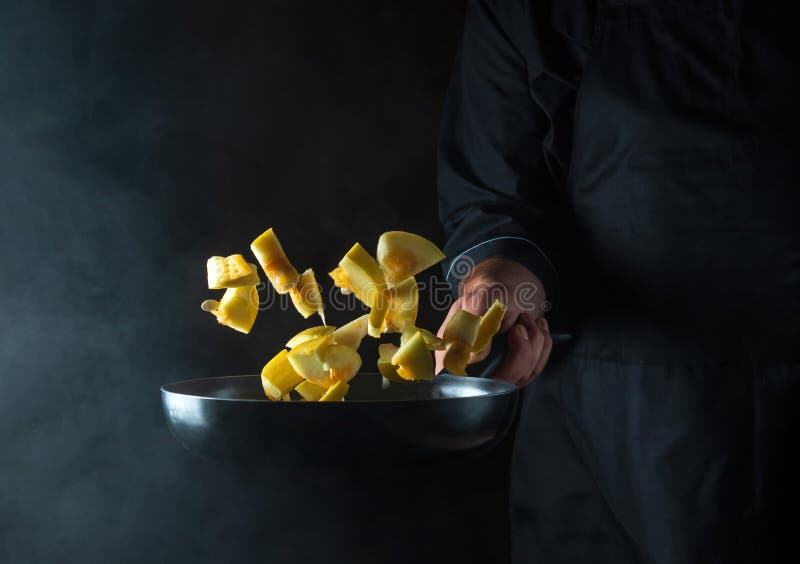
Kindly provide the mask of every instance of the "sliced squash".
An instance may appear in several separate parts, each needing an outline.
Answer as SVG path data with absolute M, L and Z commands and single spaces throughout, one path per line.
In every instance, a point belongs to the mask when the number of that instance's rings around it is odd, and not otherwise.
M 430 350 L 445 350 L 444 340 L 440 338 L 431 332 L 427 330 L 422 328 L 418 328 L 418 330 L 422 336 L 426 344 Z
M 323 402 L 328 402 L 343 401 L 349 389 L 349 385 L 344 381 L 340 380 L 333 384 L 318 401 Z
M 444 368 L 453 375 L 465 375 L 469 357 L 479 329 L 481 318 L 460 308 L 452 317 L 445 328 L 443 336 L 446 350 L 444 358 Z
M 288 394 L 304 381 L 303 377 L 296 372 L 288 360 L 288 351 L 284 348 L 268 362 L 263 368 L 261 372 L 261 382 L 266 396 L 273 401 L 279 400 Z
M 391 359 L 391 363 L 397 366 L 397 372 L 400 377 L 406 380 L 428 380 L 432 379 L 434 374 L 434 370 L 432 355 L 419 331 L 416 331 L 406 339 L 395 353 Z
M 421 236 L 403 231 L 390 231 L 382 234 L 379 239 L 376 256 L 389 287 L 393 287 L 409 277 L 417 274 L 443 260 L 446 256 L 435 244 Z
M 488 346 L 491 340 L 498 331 L 500 327 L 507 308 L 501 301 L 495 300 L 492 305 L 481 318 L 477 335 L 472 346 L 472 352 L 479 352 Z
M 325 323 L 324 306 L 320 289 L 315 277 L 313 270 L 309 268 L 300 275 L 296 285 L 289 290 L 290 297 L 295 307 L 305 319 L 316 313 L 319 314 L 324 325 Z
M 327 389 L 325 386 L 306 380 L 302 381 L 295 389 L 305 401 L 312 402 L 317 401 L 326 393 Z
M 326 347 L 321 351 L 323 364 L 324 368 L 329 371 L 329 381 L 332 383 L 339 381 L 349 382 L 357 373 L 361 366 L 362 362 L 360 355 L 352 348 L 348 346 L 339 344 L 333 344 Z
M 341 289 L 343 293 L 352 293 L 363 303 L 371 308 L 370 315 L 368 319 L 368 334 L 374 337 L 379 337 L 389 308 L 389 297 L 386 284 L 381 269 L 377 262 L 359 243 L 355 243 L 335 269 L 329 273 L 334 282 L 335 286 Z
M 298 272 L 288 259 L 279 241 L 272 228 L 269 228 L 252 242 L 250 247 L 270 282 L 277 292 L 281 294 L 286 293 L 297 284 L 299 276 Z
M 368 334 L 375 338 L 379 338 L 384 329 L 386 316 L 389 310 L 389 300 L 388 293 L 381 291 L 376 296 L 371 308 L 368 319 Z
M 391 363 L 394 355 L 399 349 L 396 345 L 389 343 L 384 343 L 378 346 L 379 357 L 377 365 L 380 373 L 387 380 L 397 382 L 403 382 L 404 380 L 397 372 L 397 366 Z
M 369 314 L 365 314 L 336 329 L 333 333 L 333 337 L 336 344 L 348 346 L 354 350 L 358 349 L 363 339 L 367 334 L 369 322 Z
M 332 326 L 315 326 L 303 330 L 295 335 L 287 342 L 285 346 L 291 349 L 307 341 L 320 337 L 331 335 L 335 332 L 336 328 Z
M 288 354 L 288 359 L 295 371 L 306 379 L 323 384 L 327 383 L 329 374 L 323 363 L 322 351 L 328 345 L 332 343 L 333 338 L 331 334 L 319 337 L 303 342 L 292 349 Z
M 257 290 L 255 286 L 231 288 L 227 289 L 220 301 L 212 300 L 206 300 L 201 305 L 202 310 L 212 313 L 217 319 L 218 323 L 225 325 L 245 334 L 250 332 L 257 316 L 259 300 Z
M 377 294 L 383 290 L 386 286 L 381 270 L 377 262 L 359 243 L 355 244 L 340 261 L 337 267 L 329 274 L 333 280 L 336 287 L 340 288 L 344 293 L 354 293 L 357 298 L 368 307 L 372 307 Z
M 418 312 L 419 290 L 415 278 L 411 276 L 400 283 L 389 291 L 389 308 L 384 323 L 383 332 L 398 332 L 402 333 L 408 327 L 414 325 Z
M 225 257 L 215 256 L 208 259 L 207 264 L 207 280 L 209 289 L 218 289 L 249 286 L 254 286 L 259 283 L 259 279 L 256 265 L 247 262 L 241 254 L 236 254 Z

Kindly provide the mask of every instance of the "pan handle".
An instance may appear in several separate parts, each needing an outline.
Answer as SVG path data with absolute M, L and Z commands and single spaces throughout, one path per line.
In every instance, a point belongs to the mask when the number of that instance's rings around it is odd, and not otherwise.
M 508 349 L 507 335 L 496 335 L 492 340 L 490 353 L 485 359 L 477 363 L 468 365 L 467 370 L 469 376 L 487 378 L 491 378 L 503 362 Z M 553 332 L 552 337 L 554 346 L 566 344 L 571 340 L 572 336 L 570 333 L 562 332 Z

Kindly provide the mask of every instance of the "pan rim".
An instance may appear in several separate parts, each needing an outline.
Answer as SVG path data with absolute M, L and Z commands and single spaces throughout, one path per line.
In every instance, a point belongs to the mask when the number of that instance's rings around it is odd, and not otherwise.
M 496 391 L 469 396 L 461 396 L 437 398 L 360 400 L 356 399 L 344 401 L 330 402 L 280 401 L 272 401 L 266 398 L 262 399 L 216 397 L 184 393 L 168 389 L 168 387 L 203 380 L 219 380 L 233 378 L 254 377 L 261 377 L 257 374 L 237 374 L 235 375 L 215 376 L 211 377 L 186 379 L 167 383 L 160 386 L 161 393 L 188 398 L 214 401 L 279 405 L 317 405 L 370 404 L 392 404 L 447 401 L 490 398 L 507 395 L 514 396 L 519 392 L 519 388 L 512 384 L 499 380 L 490 380 L 497 385 L 507 389 Z M 483 378 L 442 374 L 449 378 L 477 380 L 488 380 Z M 371 375 L 380 376 L 379 372 L 362 372 L 358 375 Z M 416 385 L 410 382 L 402 385 Z

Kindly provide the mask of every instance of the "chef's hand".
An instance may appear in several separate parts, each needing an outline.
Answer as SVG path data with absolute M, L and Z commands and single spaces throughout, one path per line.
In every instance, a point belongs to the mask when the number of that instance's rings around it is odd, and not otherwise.
M 508 350 L 503 362 L 493 377 L 515 384 L 519 387 L 525 386 L 542 371 L 548 359 L 552 346 L 552 340 L 547 322 L 542 316 L 545 297 L 544 289 L 538 278 L 524 266 L 512 260 L 500 258 L 491 258 L 477 264 L 461 284 L 460 297 L 452 306 L 437 334 L 442 337 L 447 322 L 460 308 L 477 315 L 483 315 L 496 298 L 508 306 L 499 333 L 507 333 Z M 488 355 L 491 347 L 491 343 L 484 350 L 471 355 L 470 363 L 478 362 Z M 444 351 L 436 351 L 436 373 L 443 369 Z

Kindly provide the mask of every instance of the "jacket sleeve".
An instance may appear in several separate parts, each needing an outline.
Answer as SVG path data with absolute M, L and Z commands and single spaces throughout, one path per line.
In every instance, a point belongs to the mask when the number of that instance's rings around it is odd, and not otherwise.
M 444 251 L 448 257 L 444 265 L 447 280 L 455 292 L 472 265 L 490 257 L 507 257 L 526 265 L 541 280 L 550 301 L 556 300 L 559 292 L 557 270 L 548 257 L 550 241 L 553 236 L 554 185 L 543 146 L 550 129 L 550 120 L 531 94 L 530 79 L 544 72 L 543 68 L 531 68 L 531 58 L 524 56 L 501 23 L 496 10 L 485 0 L 468 1 L 464 29 L 445 103 L 439 141 L 437 163 L 439 212 L 446 236 Z

